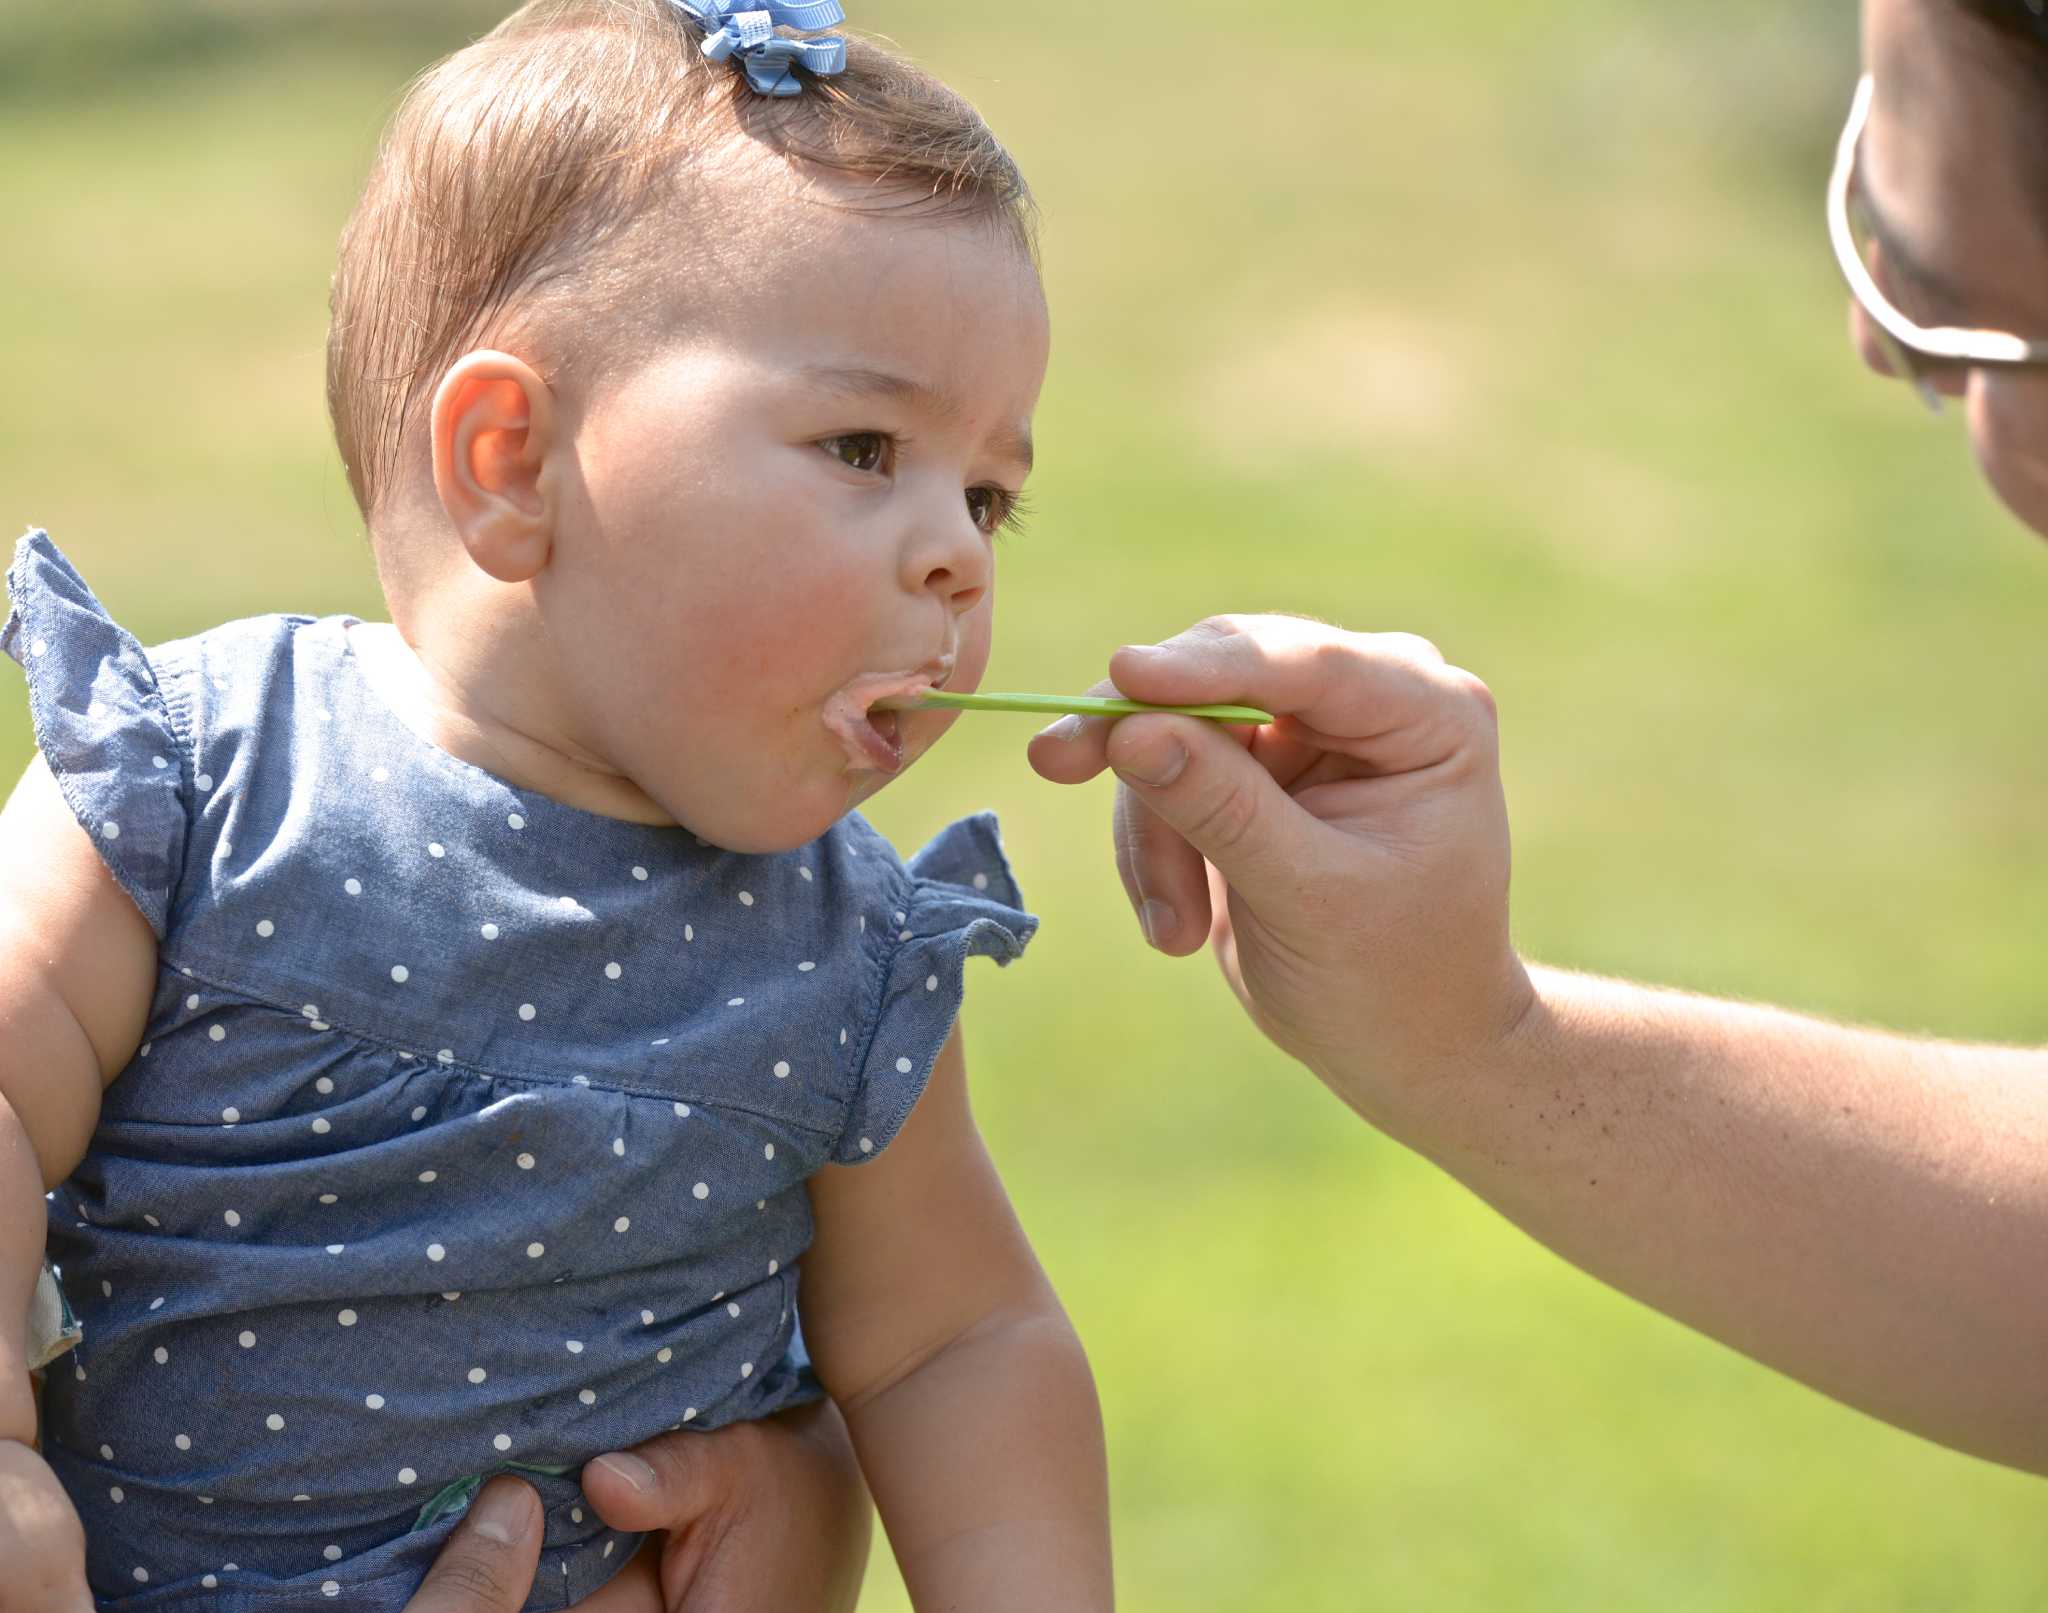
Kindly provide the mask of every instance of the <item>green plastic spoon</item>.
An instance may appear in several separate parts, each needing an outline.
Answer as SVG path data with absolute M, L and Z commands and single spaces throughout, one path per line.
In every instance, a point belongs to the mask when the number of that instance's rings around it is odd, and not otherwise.
M 957 693 L 934 689 L 914 697 L 878 702 L 883 709 L 946 709 L 1080 715 L 1090 717 L 1113 717 L 1147 713 L 1186 715 L 1225 723 L 1264 724 L 1276 721 L 1270 713 L 1255 708 L 1232 705 L 1152 705 L 1119 698 L 1015 693 Z

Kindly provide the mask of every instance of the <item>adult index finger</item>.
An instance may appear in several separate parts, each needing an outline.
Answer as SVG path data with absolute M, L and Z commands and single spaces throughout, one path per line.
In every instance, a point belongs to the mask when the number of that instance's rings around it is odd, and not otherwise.
M 1431 642 L 1406 633 L 1362 634 L 1294 616 L 1215 616 L 1156 646 L 1125 646 L 1111 657 L 1112 680 L 1132 698 L 1165 705 L 1217 700 L 1244 701 L 1285 716 L 1333 748 L 1387 772 L 1431 763 L 1454 735 L 1467 696 L 1484 689 L 1470 674 L 1449 666 Z

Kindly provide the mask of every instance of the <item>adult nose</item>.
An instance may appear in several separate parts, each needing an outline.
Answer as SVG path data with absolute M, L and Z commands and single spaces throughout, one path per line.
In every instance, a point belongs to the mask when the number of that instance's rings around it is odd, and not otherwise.
M 1962 398 L 1967 395 L 1971 369 L 1965 364 L 1913 359 L 1891 347 L 1868 312 L 1852 299 L 1849 305 L 1851 342 L 1867 367 L 1880 376 L 1908 381 L 1931 406 L 1936 406 L 1939 397 Z M 1902 374 L 1901 362 L 1908 367 Z
M 902 558 L 902 583 L 909 592 L 935 594 L 953 615 L 970 612 L 986 595 L 993 571 L 990 541 L 969 515 L 964 495 L 954 493 L 948 510 L 935 509 L 921 517 L 905 540 Z

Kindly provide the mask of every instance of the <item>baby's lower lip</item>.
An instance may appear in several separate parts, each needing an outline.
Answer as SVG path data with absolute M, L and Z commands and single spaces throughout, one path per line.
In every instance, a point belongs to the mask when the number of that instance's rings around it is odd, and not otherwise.
M 855 679 L 826 700 L 823 711 L 824 725 L 839 739 L 851 766 L 894 775 L 903 766 L 903 748 L 899 712 L 876 709 L 876 702 L 908 696 L 931 686 L 928 678 L 914 673 L 865 675 Z
M 902 768 L 903 750 L 897 711 L 889 710 L 871 710 L 855 731 L 855 737 L 876 769 L 892 775 Z

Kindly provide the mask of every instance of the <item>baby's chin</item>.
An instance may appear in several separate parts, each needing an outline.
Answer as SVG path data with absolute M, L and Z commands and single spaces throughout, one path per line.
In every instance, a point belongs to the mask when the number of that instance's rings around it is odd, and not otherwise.
M 820 771 L 815 789 L 807 785 L 779 792 L 767 810 L 759 800 L 682 804 L 668 809 L 676 823 L 707 845 L 744 855 L 776 855 L 796 850 L 815 841 L 841 819 L 904 775 L 926 753 L 956 713 L 918 713 L 914 722 L 906 716 L 901 753 L 893 769 L 842 766 L 837 772 Z
M 848 789 L 846 810 L 851 810 L 899 780 L 935 746 L 959 715 L 957 711 L 928 710 L 896 713 L 899 725 L 900 754 L 893 769 L 867 768 L 849 768 L 847 773 Z
M 877 769 L 864 769 L 852 770 L 848 772 L 845 811 L 849 812 L 876 796 L 902 776 L 916 761 L 917 755 L 907 754 L 893 772 L 884 772 Z

